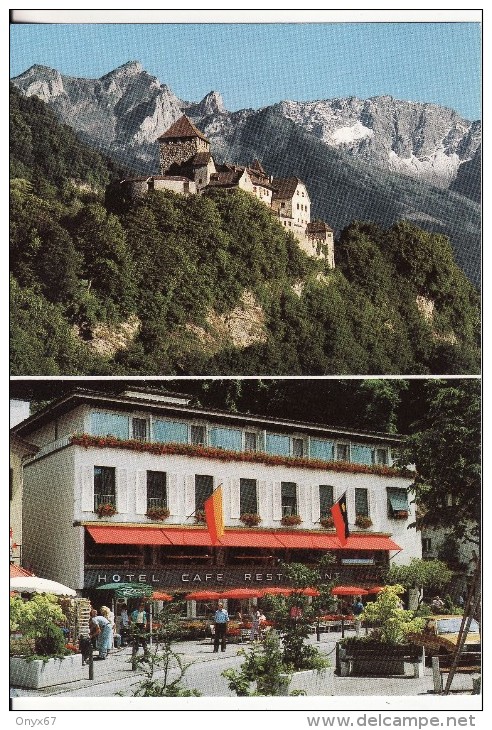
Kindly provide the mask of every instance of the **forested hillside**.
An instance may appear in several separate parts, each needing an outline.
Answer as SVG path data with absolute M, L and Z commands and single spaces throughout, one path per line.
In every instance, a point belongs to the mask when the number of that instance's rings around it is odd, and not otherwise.
M 335 246 L 336 271 L 306 257 L 265 205 L 243 192 L 184 197 L 167 192 L 154 193 L 126 208 L 105 208 L 104 186 L 119 174 L 111 163 L 87 148 L 36 98 L 23 98 L 13 90 L 11 102 L 12 123 L 11 168 L 11 368 L 14 375 L 51 374 L 267 374 L 476 373 L 479 367 L 478 295 L 454 262 L 449 241 L 442 235 L 427 233 L 404 221 L 386 229 L 367 223 L 354 223 L 344 230 Z

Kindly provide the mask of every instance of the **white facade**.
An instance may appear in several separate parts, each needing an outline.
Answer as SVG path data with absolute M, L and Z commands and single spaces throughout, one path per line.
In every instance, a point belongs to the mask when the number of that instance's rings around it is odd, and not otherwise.
M 282 502 L 282 484 L 295 485 L 295 504 L 291 512 L 300 516 L 303 523 L 293 530 L 320 532 L 320 485 L 332 487 L 334 502 L 346 493 L 350 532 L 357 536 L 389 536 L 402 550 L 392 552 L 391 558 L 397 563 L 408 563 L 412 557 L 421 557 L 421 539 L 414 529 L 406 529 L 414 519 L 414 505 L 409 504 L 407 519 L 395 519 L 388 502 L 388 489 L 406 491 L 412 479 L 391 469 L 391 448 L 396 439 L 359 434 L 323 433 L 320 426 L 268 421 L 255 417 L 193 409 L 183 404 L 152 402 L 152 409 L 136 395 L 99 406 L 98 398 L 78 398 L 68 410 L 29 430 L 29 440 L 41 448 L 24 470 L 24 547 L 25 565 L 42 574 L 81 590 L 84 586 L 84 533 L 86 525 L 152 526 L 152 521 L 146 516 L 148 472 L 165 472 L 166 502 L 170 513 L 164 525 L 190 527 L 195 526 L 195 483 L 197 475 L 209 477 L 214 489 L 222 484 L 225 528 L 241 529 L 241 480 L 253 480 L 256 489 L 257 511 L 261 518 L 261 531 L 285 530 L 281 522 L 285 509 Z M 112 480 L 117 514 L 100 519 L 95 510 L 100 493 L 95 495 L 97 476 L 104 467 Z M 153 443 L 170 443 L 161 433 L 168 427 L 181 438 L 184 453 L 149 453 Z M 356 491 L 367 499 L 367 512 L 373 524 L 367 530 L 356 527 Z M 321 464 L 308 460 L 319 457 L 319 450 L 332 447 L 334 456 L 346 461 Z M 97 437 L 108 443 L 101 430 L 110 434 L 112 418 L 122 443 L 110 446 L 98 444 Z M 204 446 L 188 447 L 193 427 L 203 427 Z M 136 428 L 145 429 L 141 450 L 131 449 L 131 440 Z M 247 461 L 243 460 L 247 439 L 256 440 L 258 453 L 248 452 Z M 353 459 L 362 458 L 379 460 L 379 466 L 357 465 Z M 224 458 L 215 458 L 222 438 L 229 441 Z M 85 445 L 71 444 L 71 435 L 87 434 Z M 272 454 L 272 449 L 284 449 L 282 454 Z M 304 460 L 296 465 L 295 456 Z

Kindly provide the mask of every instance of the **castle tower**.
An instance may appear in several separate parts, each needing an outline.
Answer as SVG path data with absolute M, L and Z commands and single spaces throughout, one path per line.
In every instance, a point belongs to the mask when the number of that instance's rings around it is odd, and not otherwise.
M 210 153 L 210 143 L 202 133 L 197 128 L 185 114 L 162 135 L 158 139 L 160 150 L 160 174 L 164 175 L 173 164 L 180 165 L 187 162 L 190 162 L 193 157 L 199 153 Z

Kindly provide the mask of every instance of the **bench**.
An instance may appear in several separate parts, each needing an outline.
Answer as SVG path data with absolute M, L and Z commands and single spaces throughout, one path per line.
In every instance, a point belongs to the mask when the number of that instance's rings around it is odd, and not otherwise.
M 450 672 L 453 660 L 452 655 L 440 655 L 432 657 L 432 665 L 434 688 L 435 694 L 441 694 L 444 689 L 444 675 Z M 455 673 L 474 675 L 481 674 L 481 652 L 463 652 L 455 669 Z M 479 694 L 479 684 L 472 675 L 473 693 Z

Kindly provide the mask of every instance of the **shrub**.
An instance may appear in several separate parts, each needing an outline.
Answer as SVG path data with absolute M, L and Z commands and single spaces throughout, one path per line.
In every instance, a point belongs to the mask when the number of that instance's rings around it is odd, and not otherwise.
M 366 604 L 363 615 L 363 619 L 369 622 L 378 624 L 378 628 L 371 629 L 368 639 L 375 639 L 384 643 L 395 644 L 400 644 L 405 642 L 407 635 L 421 631 L 424 624 L 424 619 L 414 617 L 414 612 L 401 608 L 400 595 L 404 593 L 404 588 L 400 585 L 385 586 L 379 593 L 375 602 Z
M 300 516 L 296 514 L 291 514 L 293 515 L 284 515 L 281 520 L 281 524 L 284 526 L 294 526 L 298 525 L 302 523 L 302 520 Z
M 55 625 L 47 626 L 45 634 L 36 638 L 35 643 L 35 650 L 38 655 L 45 656 L 55 656 L 64 655 L 68 653 L 65 646 L 65 639 L 62 629 Z
M 103 503 L 97 506 L 96 512 L 97 512 L 99 518 L 110 517 L 117 513 L 116 506 L 112 503 Z
M 355 521 L 355 525 L 360 528 L 365 529 L 371 527 L 373 523 L 372 522 L 371 518 L 365 515 L 357 515 Z

